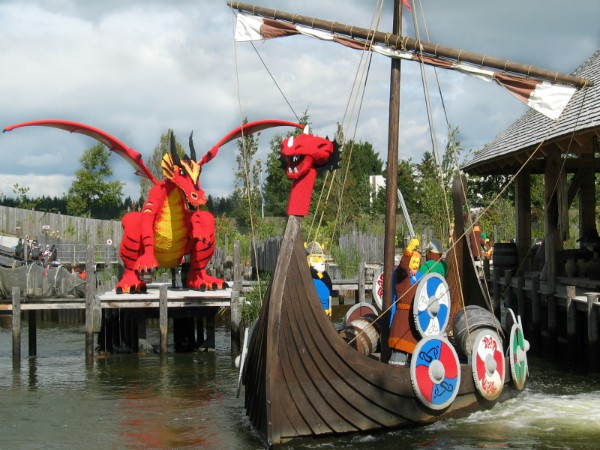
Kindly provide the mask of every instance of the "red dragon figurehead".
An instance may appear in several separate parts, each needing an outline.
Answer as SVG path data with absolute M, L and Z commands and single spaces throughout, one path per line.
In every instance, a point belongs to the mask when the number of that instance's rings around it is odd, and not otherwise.
M 288 138 L 282 142 L 281 157 L 288 178 L 293 182 L 288 204 L 287 215 L 304 216 L 308 215 L 313 188 L 317 173 L 326 169 L 333 170 L 338 168 L 339 158 L 339 151 L 337 143 L 321 137 L 310 134 L 307 125 L 302 134 Z
M 186 206 L 189 211 L 194 211 L 206 203 L 207 199 L 204 191 L 200 186 L 199 179 L 201 171 L 201 166 L 196 160 L 196 154 L 191 135 L 189 139 L 190 145 L 190 158 L 186 155 L 182 158 L 177 154 L 174 135 L 171 131 L 170 140 L 170 153 L 165 153 L 162 160 L 161 165 L 164 176 L 180 189 L 185 197 L 185 202 Z

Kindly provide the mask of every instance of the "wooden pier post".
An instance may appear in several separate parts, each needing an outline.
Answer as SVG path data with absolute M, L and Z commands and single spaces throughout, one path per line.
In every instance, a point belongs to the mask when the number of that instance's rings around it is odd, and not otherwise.
M 21 352 L 21 311 L 20 288 L 13 285 L 12 290 L 12 349 L 13 365 L 17 366 L 20 364 Z
M 490 264 L 490 260 L 486 258 L 486 259 L 483 260 L 483 270 L 484 276 L 486 280 L 489 280 L 491 275 Z
M 519 274 L 517 280 L 517 313 L 521 318 L 523 322 L 527 323 L 527 315 L 525 297 L 525 277 L 523 274 Z
M 86 252 L 86 275 L 85 298 L 85 325 L 86 329 L 85 348 L 86 360 L 90 360 L 93 358 L 94 348 L 94 331 L 98 321 L 94 316 L 97 308 L 94 302 L 96 277 L 95 278 L 94 261 L 95 256 L 93 245 L 88 245 Z
M 570 367 L 574 367 L 577 362 L 578 353 L 577 349 L 576 320 L 576 315 L 577 315 L 575 298 L 576 296 L 576 286 L 566 286 L 566 315 L 567 337 L 567 361 Z
M 598 293 L 587 293 L 587 351 L 588 369 L 595 374 L 600 368 L 600 362 L 598 356 L 598 313 L 597 315 L 598 308 L 594 306 L 598 303 Z
M 504 270 L 504 291 L 505 303 L 505 307 L 510 308 L 515 311 L 514 305 L 513 305 L 511 288 L 512 272 L 510 269 Z
M 206 340 L 203 346 L 207 352 L 210 349 L 216 349 L 216 337 L 215 318 L 217 311 L 218 313 L 218 308 L 213 310 L 209 310 L 205 317 L 206 317 Z
M 139 353 L 139 318 L 138 314 L 133 311 L 127 311 L 126 316 L 128 320 L 129 328 L 129 342 L 132 353 Z
M 366 266 L 365 262 L 361 260 L 359 264 L 358 273 L 358 288 L 356 294 L 356 303 L 364 302 L 365 300 L 366 273 Z
M 556 298 L 552 292 L 547 295 L 547 331 L 548 335 L 547 337 L 550 349 L 550 354 L 555 356 L 557 352 L 558 339 L 557 332 L 557 302 Z
M 540 352 L 541 330 L 540 296 L 539 292 L 540 286 L 540 278 L 539 274 L 534 275 L 531 281 L 532 301 L 531 309 L 532 307 L 531 324 L 531 340 L 530 338 L 531 345 L 535 352 Z
M 499 284 L 500 278 L 500 273 L 497 269 L 492 271 L 493 283 L 493 309 L 495 317 L 501 317 L 501 295 L 500 282 Z
M 167 285 L 161 285 L 159 289 L 159 318 L 160 340 L 160 355 L 167 355 L 168 343 L 168 318 L 167 289 Z
M 231 354 L 239 354 L 241 347 L 241 332 L 242 306 L 244 299 L 242 291 L 243 286 L 241 261 L 240 244 L 239 240 L 234 241 L 233 254 L 233 284 L 232 288 L 230 312 L 231 330 Z
M 28 310 L 28 341 L 29 357 L 37 355 L 37 310 Z
M 203 315 L 199 315 L 197 316 L 196 317 L 196 341 L 198 345 L 198 347 L 200 347 L 204 344 L 206 340 L 205 335 L 205 316 Z

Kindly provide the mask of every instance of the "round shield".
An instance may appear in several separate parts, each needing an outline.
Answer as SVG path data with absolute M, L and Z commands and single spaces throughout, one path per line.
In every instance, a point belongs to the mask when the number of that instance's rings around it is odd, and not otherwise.
M 502 391 L 505 378 L 505 361 L 503 353 L 502 343 L 496 332 L 490 329 L 480 329 L 475 337 L 472 352 L 472 370 L 475 386 L 479 393 L 487 400 L 494 400 L 499 396 Z
M 440 410 L 446 408 L 454 401 L 460 386 L 460 363 L 456 352 L 447 339 L 441 336 L 428 336 L 417 343 L 411 361 L 410 371 L 413 388 L 416 395 L 423 404 L 434 410 Z
M 416 327 L 422 337 L 438 335 L 444 333 L 449 320 L 450 302 L 450 294 L 448 286 L 444 278 L 439 273 L 429 273 L 422 277 L 417 287 L 413 307 L 413 311 Z
M 526 354 L 530 349 L 530 344 L 528 340 L 524 338 L 524 334 L 522 321 L 521 320 L 521 315 L 517 316 L 517 321 L 522 333 L 523 337 L 523 340 L 524 350 Z M 526 374 L 526 376 L 529 377 L 529 368 L 527 363 Z
M 372 289 L 372 295 L 375 302 L 379 309 L 382 310 L 383 289 L 384 281 L 384 277 L 383 266 L 375 274 L 373 278 Z
M 513 325 L 513 324 L 517 323 L 517 319 L 512 309 L 507 307 L 506 311 L 505 320 L 505 329 L 507 330 L 511 330 Z
M 365 302 L 359 302 L 351 307 L 346 313 L 344 320 L 344 326 L 349 324 L 353 321 L 359 318 L 369 314 L 375 315 L 377 317 L 379 314 L 376 308 L 372 304 Z
M 528 373 L 527 355 L 526 354 L 529 348 L 528 342 L 525 340 L 520 322 L 516 322 L 512 326 L 510 333 L 509 352 L 511 372 L 514 385 L 519 390 L 523 390 Z

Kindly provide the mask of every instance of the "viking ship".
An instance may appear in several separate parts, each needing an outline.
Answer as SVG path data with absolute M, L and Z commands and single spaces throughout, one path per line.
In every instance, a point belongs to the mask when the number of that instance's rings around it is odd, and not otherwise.
M 359 351 L 333 327 L 317 296 L 308 265 L 301 225 L 303 216 L 288 209 L 288 219 L 276 266 L 263 302 L 261 313 L 248 340 L 242 364 L 246 412 L 253 426 L 263 434 L 269 448 L 299 437 L 314 437 L 422 426 L 444 419 L 460 417 L 487 408 L 523 389 L 528 375 L 527 355 L 528 344 L 523 335 L 521 320 L 508 310 L 504 328 L 493 320 L 482 327 L 468 325 L 470 308 L 491 308 L 472 260 L 463 217 L 466 179 L 458 175 L 453 182 L 454 220 L 453 244 L 446 257 L 448 268 L 446 281 L 430 276 L 422 278 L 416 293 L 413 312 L 416 321 L 421 320 L 422 339 L 418 342 L 409 365 L 403 366 L 388 364 L 389 352 L 387 346 L 389 311 L 392 301 L 395 226 L 397 165 L 388 163 L 386 198 L 383 311 L 381 323 L 381 354 Z M 485 72 L 465 65 L 469 60 L 480 67 L 483 60 L 489 69 L 484 73 L 508 89 L 520 87 L 520 95 L 527 97 L 544 80 L 551 79 L 572 90 L 585 85 L 586 81 L 574 77 L 414 40 L 400 36 L 401 4 L 396 1 L 394 33 L 384 33 L 235 2 L 227 4 L 238 11 L 238 33 L 255 34 L 257 39 L 298 34 L 322 36 L 329 33 L 336 42 L 366 51 L 377 51 L 392 57 L 392 73 L 400 71 L 395 58 L 404 58 L 453 70 Z M 390 98 L 390 140 L 397 136 L 399 89 L 392 74 Z M 461 349 L 454 331 L 461 318 L 467 325 Z M 397 160 L 397 141 L 389 144 L 388 161 Z M 319 30 L 313 33 L 305 32 L 307 28 Z

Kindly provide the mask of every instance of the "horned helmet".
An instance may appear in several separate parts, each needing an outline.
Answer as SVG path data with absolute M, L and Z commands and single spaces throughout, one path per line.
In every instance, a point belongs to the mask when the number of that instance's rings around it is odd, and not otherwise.
M 179 157 L 176 148 L 174 133 L 171 130 L 170 137 L 170 151 L 163 156 L 161 163 L 164 176 L 172 182 L 183 192 L 186 202 L 187 210 L 194 211 L 207 202 L 205 193 L 200 186 L 200 181 L 201 165 L 196 160 L 196 153 L 193 142 L 193 132 L 189 136 L 190 156 Z

